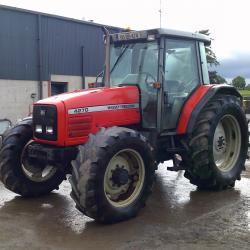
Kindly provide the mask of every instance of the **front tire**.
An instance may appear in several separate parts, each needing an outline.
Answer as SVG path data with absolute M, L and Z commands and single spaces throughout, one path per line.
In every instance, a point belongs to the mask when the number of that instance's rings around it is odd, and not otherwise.
M 27 147 L 31 141 L 33 136 L 32 127 L 32 119 L 27 119 L 22 121 L 9 130 L 5 135 L 3 139 L 2 147 L 0 153 L 0 179 L 4 184 L 6 188 L 22 196 L 27 197 L 34 197 L 50 193 L 52 190 L 57 189 L 61 183 L 65 178 L 65 174 L 53 166 L 37 165 L 35 161 L 34 164 L 28 164 L 24 157 L 24 156 L 28 156 L 26 151 Z
M 239 180 L 242 171 L 245 167 L 244 166 L 247 155 L 248 145 L 248 129 L 246 119 L 243 111 L 240 106 L 238 99 L 234 96 L 226 95 L 218 95 L 213 98 L 203 109 L 198 117 L 194 131 L 189 139 L 188 144 L 189 150 L 186 162 L 187 169 L 184 176 L 189 179 L 192 184 L 196 185 L 201 189 L 206 189 L 219 190 L 234 186 L 237 179 Z
M 127 128 L 114 127 L 103 129 L 95 135 L 91 135 L 88 142 L 84 145 L 79 147 L 79 153 L 77 159 L 72 162 L 73 170 L 72 176 L 70 180 L 72 187 L 71 197 L 75 200 L 77 208 L 86 215 L 102 223 L 113 223 L 131 218 L 137 215 L 138 211 L 143 207 L 148 196 L 151 191 L 153 183 L 155 166 L 153 150 L 145 138 L 137 132 Z

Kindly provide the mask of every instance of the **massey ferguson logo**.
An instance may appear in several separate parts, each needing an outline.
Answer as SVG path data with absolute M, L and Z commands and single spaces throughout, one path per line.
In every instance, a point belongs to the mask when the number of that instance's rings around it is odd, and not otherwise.
M 139 104 L 138 103 L 135 103 L 131 104 L 125 104 L 109 105 L 99 106 L 89 107 L 85 107 L 73 109 L 68 110 L 68 114 L 74 115 L 75 114 L 88 113 L 93 112 L 110 111 L 118 110 L 131 109 L 137 109 L 139 108 Z
M 46 114 L 46 110 L 40 110 L 40 114 L 41 116 L 45 116 Z

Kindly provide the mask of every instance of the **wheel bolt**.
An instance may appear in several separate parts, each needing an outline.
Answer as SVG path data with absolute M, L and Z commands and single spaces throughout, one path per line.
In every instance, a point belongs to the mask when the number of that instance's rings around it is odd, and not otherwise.
M 138 179 L 139 179 L 137 175 L 136 175 L 133 177 L 134 181 L 138 181 Z

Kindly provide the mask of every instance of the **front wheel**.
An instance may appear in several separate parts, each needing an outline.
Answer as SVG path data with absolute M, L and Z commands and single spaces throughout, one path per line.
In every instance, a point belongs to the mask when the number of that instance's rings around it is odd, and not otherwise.
M 35 159 L 29 159 L 28 150 L 28 146 L 33 143 L 32 138 L 33 134 L 32 129 L 32 119 L 28 119 L 22 121 L 12 128 L 5 134 L 0 152 L 0 179 L 8 189 L 24 197 L 33 197 L 47 194 L 53 190 L 58 188 L 60 184 L 65 178 L 65 174 L 56 167 L 43 163 L 39 162 Z
M 128 219 L 135 216 L 144 204 L 151 190 L 153 182 L 155 166 L 153 152 L 152 148 L 144 137 L 137 132 L 130 129 L 118 127 L 111 127 L 113 128 L 103 129 L 95 135 L 91 135 L 89 141 L 84 145 L 79 147 L 79 154 L 76 160 L 72 162 L 73 168 L 72 176 L 70 180 L 72 187 L 71 197 L 75 200 L 77 208 L 86 215 L 102 223 L 112 223 Z
M 213 98 L 203 109 L 198 117 L 194 131 L 190 137 L 188 142 L 189 150 L 189 155 L 186 160 L 187 169 L 184 176 L 189 179 L 191 183 L 202 189 L 208 189 L 219 190 L 234 186 L 236 180 L 240 178 L 241 173 L 244 168 L 245 161 L 247 156 L 248 144 L 248 129 L 246 119 L 244 113 L 239 104 L 238 100 L 235 96 L 223 95 L 218 95 Z

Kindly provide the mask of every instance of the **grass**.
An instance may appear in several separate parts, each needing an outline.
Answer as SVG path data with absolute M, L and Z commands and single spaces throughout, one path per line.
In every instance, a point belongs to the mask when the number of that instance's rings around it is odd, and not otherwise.
M 250 96 L 250 90 L 239 90 L 240 94 L 243 96 Z

